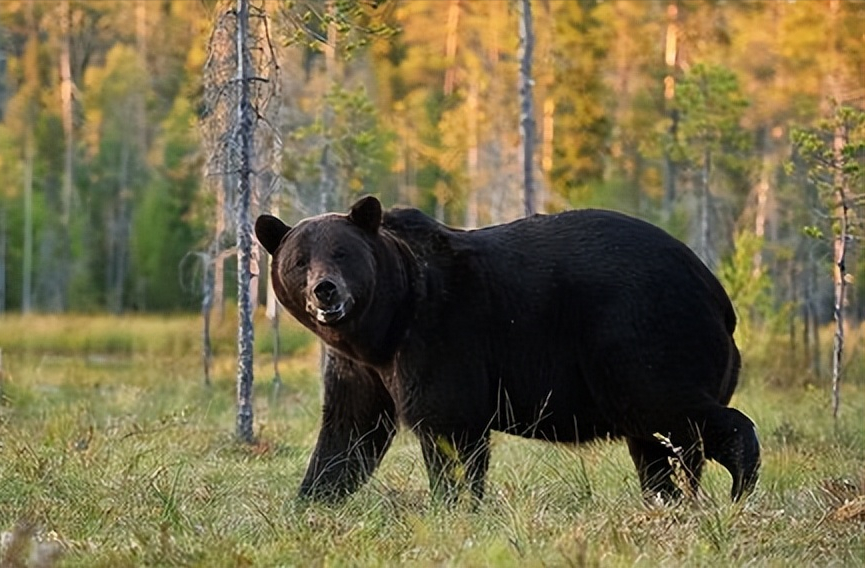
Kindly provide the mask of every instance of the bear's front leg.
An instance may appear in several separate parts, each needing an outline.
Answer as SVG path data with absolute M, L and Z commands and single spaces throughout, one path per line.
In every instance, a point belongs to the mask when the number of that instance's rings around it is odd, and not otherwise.
M 324 374 L 324 396 L 322 424 L 317 442 L 299 491 L 300 497 L 330 501 L 339 500 L 351 494 L 371 476 L 389 447 L 396 430 L 394 402 L 377 373 L 329 350 L 326 355 Z
M 486 474 L 488 469 L 490 452 L 488 431 L 475 434 L 464 433 L 456 434 L 443 434 L 427 430 L 417 432 L 421 445 L 429 480 L 430 489 L 433 499 L 451 505 L 455 504 L 463 488 L 468 486 L 477 504 L 483 498 Z

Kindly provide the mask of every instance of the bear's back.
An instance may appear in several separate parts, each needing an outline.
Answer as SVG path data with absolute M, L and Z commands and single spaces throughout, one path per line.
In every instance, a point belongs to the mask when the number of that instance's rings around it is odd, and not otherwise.
M 612 211 L 591 209 L 569 211 L 552 215 L 537 215 L 503 224 L 472 230 L 453 229 L 435 221 L 417 209 L 393 209 L 385 215 L 383 226 L 400 238 L 426 263 L 442 268 L 447 265 L 456 270 L 480 270 L 486 278 L 517 279 L 530 283 L 535 278 L 577 281 L 590 288 L 596 286 L 635 287 L 666 287 L 688 289 L 689 293 L 702 292 L 713 298 L 722 313 L 727 332 L 733 334 L 736 318 L 728 296 L 716 278 L 691 249 L 658 227 L 633 217 Z

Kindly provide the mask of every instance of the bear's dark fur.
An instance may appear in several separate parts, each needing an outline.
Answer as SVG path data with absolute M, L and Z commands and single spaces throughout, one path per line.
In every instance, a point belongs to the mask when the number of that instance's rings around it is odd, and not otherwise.
M 372 474 L 389 446 L 399 423 L 411 429 L 419 438 L 433 494 L 453 499 L 465 484 L 478 499 L 483 496 L 491 430 L 559 442 L 583 442 L 604 436 L 626 440 L 645 494 L 672 498 L 680 493 L 669 458 L 677 456 L 695 490 L 706 458 L 715 460 L 731 472 L 733 500 L 754 489 L 759 465 L 759 445 L 753 423 L 740 411 L 727 407 L 737 383 L 741 358 L 732 338 L 736 320 L 730 300 L 716 278 L 685 245 L 648 223 L 611 211 L 586 210 L 526 218 L 508 224 L 468 231 L 447 228 L 414 209 L 395 209 L 383 214 L 378 200 L 366 196 L 345 215 L 331 213 L 309 218 L 290 228 L 274 217 L 263 215 L 256 222 L 257 238 L 273 257 L 272 274 L 277 297 L 290 313 L 326 343 L 322 427 L 300 490 L 302 496 L 332 500 L 350 494 Z

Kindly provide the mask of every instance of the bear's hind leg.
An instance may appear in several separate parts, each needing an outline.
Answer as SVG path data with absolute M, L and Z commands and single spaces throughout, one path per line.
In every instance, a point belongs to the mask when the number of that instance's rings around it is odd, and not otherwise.
M 743 496 L 753 491 L 757 481 L 760 464 L 760 447 L 754 423 L 746 416 L 734 408 L 719 407 L 707 413 L 702 433 L 707 458 L 715 460 L 727 469 L 733 478 L 731 497 L 733 501 L 737 501 Z
M 659 496 L 663 502 L 672 502 L 682 497 L 681 482 L 687 483 L 691 495 L 696 494 L 704 463 L 704 459 L 699 447 L 688 448 L 677 454 L 662 445 L 660 441 L 629 437 L 627 441 L 630 454 L 637 469 L 644 498 L 649 502 Z M 677 484 L 675 477 L 678 468 L 684 478 Z M 678 465 L 672 465 L 678 459 Z
M 648 502 L 659 496 L 665 502 L 677 499 L 681 494 L 672 479 L 673 471 L 670 461 L 672 454 L 656 440 L 645 440 L 631 437 L 627 439 L 628 448 L 638 474 L 643 495 Z
M 449 505 L 455 504 L 462 489 L 467 486 L 477 503 L 483 498 L 486 474 L 488 469 L 490 452 L 488 432 L 477 436 L 462 435 L 452 436 L 426 432 L 418 434 L 428 474 L 430 489 L 434 500 L 441 501 Z

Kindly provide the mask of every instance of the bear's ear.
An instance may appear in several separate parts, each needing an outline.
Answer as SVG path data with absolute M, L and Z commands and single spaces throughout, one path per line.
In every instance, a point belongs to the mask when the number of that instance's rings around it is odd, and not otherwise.
M 365 196 L 359 200 L 352 206 L 348 215 L 348 219 L 355 224 L 365 230 L 371 233 L 376 233 L 381 223 L 382 217 L 382 209 L 379 200 L 373 196 Z
M 258 217 L 255 224 L 255 233 L 258 240 L 269 254 L 273 255 L 279 246 L 284 236 L 290 231 L 290 227 L 274 216 L 264 214 Z

